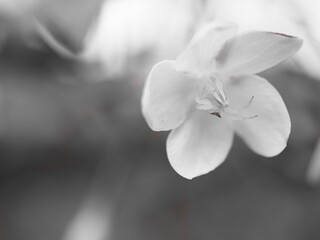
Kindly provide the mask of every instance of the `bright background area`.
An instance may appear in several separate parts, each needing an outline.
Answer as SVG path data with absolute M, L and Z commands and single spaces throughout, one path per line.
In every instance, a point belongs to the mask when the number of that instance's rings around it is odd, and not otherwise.
M 0 211 L 0 239 L 17 240 L 143 240 L 191 240 L 195 239 L 244 240 L 320 240 L 320 194 L 318 185 L 309 185 L 304 178 L 320 134 L 319 31 L 319 1 L 275 0 L 111 0 L 106 1 L 64 0 L 0 0 Z M 224 19 L 238 23 L 241 31 L 256 29 L 296 35 L 304 39 L 304 46 L 296 56 L 283 64 L 262 74 L 272 82 L 282 95 L 292 118 L 292 133 L 285 151 L 277 157 L 268 159 L 255 155 L 237 138 L 230 154 L 225 163 L 212 173 L 191 181 L 183 179 L 172 170 L 165 153 L 166 133 L 154 133 L 147 126 L 140 112 L 140 97 L 144 81 L 152 65 L 162 59 L 174 59 L 188 41 L 197 27 L 203 22 L 216 19 Z M 78 58 L 61 56 L 60 46 Z M 40 25 L 47 31 L 45 35 L 36 27 Z

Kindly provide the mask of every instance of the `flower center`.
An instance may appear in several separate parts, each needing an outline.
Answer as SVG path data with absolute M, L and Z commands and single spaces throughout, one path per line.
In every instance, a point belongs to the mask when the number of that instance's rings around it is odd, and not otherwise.
M 258 115 L 246 116 L 243 115 L 243 111 L 249 107 L 254 99 L 254 95 L 250 98 L 247 104 L 240 109 L 236 109 L 229 106 L 229 104 L 221 78 L 217 77 L 208 77 L 203 80 L 199 90 L 199 92 L 196 98 L 196 104 L 197 109 L 205 111 L 212 115 L 217 117 L 222 118 L 222 116 L 226 117 L 232 120 L 243 120 L 252 119 L 258 117 Z
M 220 114 L 223 111 L 229 106 L 228 102 L 223 86 L 223 84 L 220 78 L 208 77 L 207 77 L 202 80 L 202 84 L 201 84 L 199 93 L 196 98 L 197 107 L 199 110 L 203 110 L 211 114 L 221 117 Z

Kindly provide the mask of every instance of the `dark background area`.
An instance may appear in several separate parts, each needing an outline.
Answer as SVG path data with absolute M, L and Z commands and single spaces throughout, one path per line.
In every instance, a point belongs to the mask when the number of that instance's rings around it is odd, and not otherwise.
M 155 133 L 149 129 L 140 112 L 140 98 L 146 74 L 137 68 L 146 62 L 147 55 L 136 56 L 128 71 L 117 77 L 106 77 L 94 66 L 80 61 L 62 58 L 38 38 L 39 48 L 29 47 L 19 36 L 7 32 L 0 54 L 0 239 L 7 240 L 82 240 L 86 238 L 71 238 L 70 229 L 76 229 L 83 236 L 93 230 L 102 231 L 101 238 L 92 236 L 91 240 L 191 240 L 195 239 L 244 240 L 320 240 L 320 194 L 318 185 L 309 185 L 305 179 L 306 170 L 320 134 L 320 82 L 306 75 L 281 66 L 262 73 L 280 92 L 288 108 L 292 122 L 292 132 L 286 149 L 279 156 L 267 159 L 255 154 L 237 137 L 226 161 L 214 171 L 191 181 L 184 179 L 174 172 L 169 163 L 165 151 L 166 133 Z M 82 227 L 75 227 L 80 218 L 83 223 Z M 11 29 L 11 22 L 6 22 L 7 29 Z

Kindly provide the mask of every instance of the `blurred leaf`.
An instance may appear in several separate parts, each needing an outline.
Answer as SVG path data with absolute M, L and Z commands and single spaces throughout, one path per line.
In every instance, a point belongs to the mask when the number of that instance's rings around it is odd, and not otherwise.
M 83 46 L 83 41 L 87 33 L 89 28 L 93 23 L 97 17 L 103 0 L 90 0 L 92 1 L 80 0 L 75 1 L 73 0 L 57 0 L 53 1 L 47 0 L 42 0 L 37 6 L 34 13 L 36 17 L 51 34 L 61 43 L 72 51 L 77 52 L 81 51 Z
M 320 178 L 320 139 L 319 139 L 311 159 L 309 165 L 307 169 L 306 176 L 308 182 L 313 185 L 319 184 Z

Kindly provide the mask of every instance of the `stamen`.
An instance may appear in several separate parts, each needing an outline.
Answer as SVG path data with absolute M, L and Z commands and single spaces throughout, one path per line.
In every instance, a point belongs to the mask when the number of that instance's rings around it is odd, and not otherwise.
M 248 120 L 253 119 L 258 117 L 258 115 L 246 116 L 242 114 L 243 111 L 250 107 L 254 99 L 254 96 L 251 96 L 250 100 L 243 107 L 239 109 L 235 109 L 229 106 L 225 92 L 223 83 L 220 78 L 216 77 L 211 77 L 204 79 L 203 83 L 201 90 L 196 98 L 197 107 L 199 110 L 203 110 L 214 116 L 219 118 L 226 117 L 232 120 Z
M 252 96 L 248 103 L 244 106 L 243 105 L 242 109 L 246 109 L 250 106 L 254 99 L 254 96 Z
M 238 119 L 234 119 L 237 120 L 249 120 L 253 119 L 258 118 L 258 115 L 255 115 L 251 116 L 247 116 L 249 117 L 243 116 L 238 116 Z
M 257 118 L 258 117 L 257 113 L 256 115 L 248 116 L 243 116 L 242 112 L 249 107 L 252 103 L 254 99 L 254 96 L 252 96 L 247 104 L 245 105 L 240 109 L 234 109 L 230 107 L 226 109 L 225 113 L 228 117 L 229 119 L 237 121 L 240 120 L 248 120 Z
M 224 86 L 220 78 L 209 77 L 209 83 L 211 87 L 213 87 L 214 92 L 216 93 L 218 98 L 219 98 L 220 102 L 224 104 L 227 104 L 227 99 L 225 93 Z
M 202 88 L 199 94 L 196 98 L 197 106 L 198 109 L 207 111 L 211 114 L 212 113 L 216 113 L 216 112 L 220 113 L 227 105 L 224 95 L 221 93 L 219 89 L 214 82 L 210 79 L 205 79 L 207 80 L 204 80 Z
M 232 121 L 249 120 L 254 119 L 258 117 L 258 115 L 246 116 L 242 116 L 239 112 L 235 112 L 227 111 L 225 113 L 229 119 L 234 120 Z
M 224 104 L 221 100 L 217 98 L 212 94 L 209 93 L 206 97 L 209 101 L 213 103 L 213 102 L 220 106 L 224 105 Z

